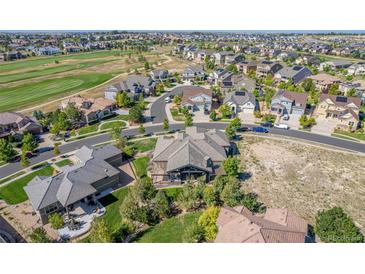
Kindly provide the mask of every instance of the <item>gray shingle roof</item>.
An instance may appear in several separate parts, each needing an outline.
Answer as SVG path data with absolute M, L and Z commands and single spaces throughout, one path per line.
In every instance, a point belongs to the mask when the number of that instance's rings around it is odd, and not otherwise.
M 76 156 L 81 162 L 66 168 L 60 173 L 52 177 L 34 177 L 24 189 L 28 196 L 34 208 L 37 210 L 44 208 L 47 206 L 58 202 L 65 206 L 72 204 L 98 191 L 91 185 L 94 183 L 104 178 L 113 176 L 119 173 L 119 171 L 104 160 L 121 153 L 118 149 L 111 145 L 97 148 L 91 148 L 84 146 L 76 152 Z
M 230 144 L 225 134 L 214 129 L 214 130 L 205 131 L 195 127 L 188 127 L 185 133 L 177 133 L 174 138 L 168 137 L 160 136 L 157 142 L 152 161 L 159 162 L 167 162 L 166 172 L 189 165 L 192 165 L 204 170 L 211 171 L 211 169 L 208 164 L 208 160 L 215 162 L 220 162 L 227 158 L 225 147 L 228 147 Z
M 239 91 L 237 92 L 233 92 L 227 93 L 224 99 L 224 103 L 232 102 L 238 105 L 243 105 L 247 103 L 248 102 L 250 102 L 255 105 L 255 96 L 251 93 L 243 91 Z

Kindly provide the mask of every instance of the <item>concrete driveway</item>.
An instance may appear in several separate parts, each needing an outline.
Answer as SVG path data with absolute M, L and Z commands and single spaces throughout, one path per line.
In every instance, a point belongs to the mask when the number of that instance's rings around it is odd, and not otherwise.
M 317 124 L 312 127 L 311 131 L 314 133 L 325 135 L 329 135 L 330 136 L 333 132 L 337 124 L 337 122 L 336 121 L 332 121 L 329 119 L 320 118 L 316 118 L 316 122 Z
M 279 117 L 277 122 L 280 123 L 286 124 L 290 127 L 289 128 L 298 130 L 300 127 L 299 118 L 300 120 L 301 115 L 295 114 L 290 114 L 289 116 L 289 120 L 285 121 L 284 119 L 283 121 L 283 117 Z
M 256 119 L 253 113 L 246 113 L 240 112 L 239 111 L 238 116 L 240 119 L 242 123 L 247 124 L 254 124 Z

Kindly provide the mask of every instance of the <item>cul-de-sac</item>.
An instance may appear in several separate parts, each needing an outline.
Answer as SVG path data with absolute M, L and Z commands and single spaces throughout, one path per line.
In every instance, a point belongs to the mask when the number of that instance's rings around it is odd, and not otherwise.
M 0 32 L 0 243 L 309 243 L 364 243 L 365 223 L 365 35 L 361 33 L 342 32 L 291 32 L 127 31 L 54 31 Z

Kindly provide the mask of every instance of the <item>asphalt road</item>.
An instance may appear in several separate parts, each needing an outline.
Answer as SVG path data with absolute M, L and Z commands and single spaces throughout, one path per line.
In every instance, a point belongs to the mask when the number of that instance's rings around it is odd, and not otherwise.
M 320 144 L 328 145 L 357 152 L 365 153 L 365 144 L 345 140 L 328 136 L 319 135 L 297 130 L 285 130 L 273 128 L 270 129 L 270 133 L 280 136 L 286 136 L 319 143 Z M 102 143 L 110 140 L 110 135 L 107 133 L 98 135 L 76 141 L 60 146 L 60 150 L 61 154 L 69 153 L 80 148 L 84 145 L 91 146 L 95 144 Z M 18 161 L 15 163 L 11 163 L 0 168 L 0 179 L 23 169 Z M 49 151 L 40 154 L 34 157 L 30 160 L 31 165 L 33 165 L 48 160 L 54 156 L 53 151 Z M 196 123 L 195 125 L 203 128 L 210 129 L 214 128 L 219 129 L 225 129 L 228 123 L 211 122 L 209 123 Z M 146 134 L 153 133 L 162 132 L 163 130 L 161 125 L 145 126 Z M 139 134 L 138 129 L 127 129 L 122 132 L 122 136 L 134 136 Z M 170 130 L 180 130 L 184 128 L 184 124 L 170 124 Z M 246 125 L 245 126 L 251 127 L 254 125 Z
M 150 112 L 151 112 L 152 123 L 155 124 L 162 123 L 165 118 L 167 118 L 167 116 L 165 110 L 165 101 L 164 101 L 167 96 L 173 96 L 182 93 L 182 87 L 187 87 L 185 86 L 179 86 L 181 87 L 176 87 L 171 90 L 172 91 L 167 92 L 155 101 L 151 106 Z

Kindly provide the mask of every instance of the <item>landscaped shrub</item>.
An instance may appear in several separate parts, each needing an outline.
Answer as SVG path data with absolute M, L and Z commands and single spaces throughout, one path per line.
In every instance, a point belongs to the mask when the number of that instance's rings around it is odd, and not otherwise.
M 49 216 L 49 221 L 52 227 L 52 228 L 57 229 L 59 229 L 63 227 L 64 225 L 64 221 L 62 217 L 59 213 L 54 213 Z
M 40 227 L 41 228 L 38 228 L 34 229 L 32 233 L 30 234 L 30 238 L 33 243 L 50 243 L 51 241 L 47 235 L 44 229 Z

